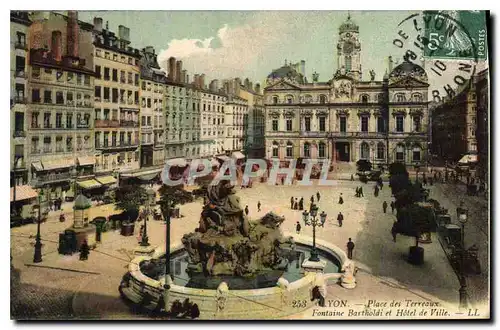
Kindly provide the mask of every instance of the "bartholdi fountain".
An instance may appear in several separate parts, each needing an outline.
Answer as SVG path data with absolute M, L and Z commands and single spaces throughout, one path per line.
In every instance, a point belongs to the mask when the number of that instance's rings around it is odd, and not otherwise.
M 307 260 L 309 254 L 311 242 L 310 238 L 295 234 L 281 232 L 280 226 L 285 219 L 271 212 L 252 222 L 246 217 L 238 197 L 229 181 L 222 181 L 208 188 L 208 202 L 203 208 L 198 227 L 194 232 L 184 235 L 182 241 L 171 247 L 170 262 L 171 273 L 165 277 L 165 249 L 157 248 L 151 256 L 139 256 L 130 262 L 127 280 L 120 285 L 122 295 L 135 303 L 144 304 L 145 296 L 149 296 L 145 308 L 156 309 L 159 301 L 163 300 L 166 310 L 187 300 L 196 304 L 200 312 L 199 317 L 205 319 L 258 319 L 284 316 L 295 313 L 312 306 L 311 295 L 313 288 L 325 286 L 328 279 L 341 279 L 344 287 L 353 287 L 353 265 L 342 250 L 328 243 L 317 240 L 317 247 L 322 260 L 316 267 L 311 267 L 311 261 Z M 299 300 L 308 302 L 299 308 L 292 302 Z

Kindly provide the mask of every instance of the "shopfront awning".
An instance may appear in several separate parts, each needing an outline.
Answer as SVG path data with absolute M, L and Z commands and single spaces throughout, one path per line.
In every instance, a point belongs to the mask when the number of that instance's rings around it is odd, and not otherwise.
M 72 158 L 61 158 L 63 159 L 59 159 L 47 161 L 42 161 L 44 171 L 45 170 L 49 170 L 66 168 L 74 166 L 74 159 Z
M 216 158 L 225 162 L 228 161 L 232 160 L 231 159 L 230 157 L 223 155 L 219 156 L 216 157 Z
M 43 171 L 43 167 L 41 162 L 39 161 L 34 162 L 32 164 L 33 168 L 37 171 Z
M 176 158 L 172 159 L 169 159 L 165 162 L 170 166 L 174 166 L 183 167 L 187 165 L 187 163 L 185 159 L 183 158 Z
M 39 195 L 38 194 L 31 186 L 27 185 L 23 185 L 21 186 L 16 186 L 16 201 L 20 201 L 35 198 Z M 10 192 L 10 201 L 12 202 L 14 199 L 14 187 L 11 187 Z
M 147 181 L 152 179 L 159 174 L 162 170 L 162 168 L 158 168 L 156 169 L 145 170 L 128 173 L 124 173 L 120 174 L 120 177 L 125 178 L 134 178 L 132 177 L 138 178 L 142 180 L 146 180 Z
M 79 167 L 80 166 L 94 166 L 95 164 L 95 158 L 92 156 L 82 156 L 84 157 L 79 157 L 77 158 Z
M 91 180 L 87 180 L 78 182 L 77 183 L 81 188 L 86 189 L 91 189 L 98 188 L 102 186 L 99 182 L 93 179 L 89 179 Z
M 464 164 L 473 163 L 477 162 L 477 155 L 472 155 L 468 154 L 470 155 L 465 155 L 460 159 L 458 163 L 460 164 Z
M 245 158 L 244 154 L 239 151 L 236 151 L 232 153 L 232 157 L 237 159 L 241 159 Z
M 94 178 L 101 184 L 104 185 L 109 184 L 113 184 L 117 182 L 116 178 L 115 178 L 112 176 L 101 176 L 103 177 L 98 177 Z

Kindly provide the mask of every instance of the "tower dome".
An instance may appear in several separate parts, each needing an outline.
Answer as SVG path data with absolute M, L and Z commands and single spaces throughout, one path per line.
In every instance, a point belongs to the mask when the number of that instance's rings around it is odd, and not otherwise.
M 339 28 L 339 33 L 350 32 L 354 32 L 358 33 L 359 31 L 359 27 L 351 18 L 350 14 L 349 14 L 346 21 L 342 23 L 340 27 Z

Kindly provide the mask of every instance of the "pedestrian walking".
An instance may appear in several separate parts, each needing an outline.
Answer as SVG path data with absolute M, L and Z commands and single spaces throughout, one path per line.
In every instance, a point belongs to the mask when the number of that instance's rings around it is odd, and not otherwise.
M 296 233 L 299 234 L 300 234 L 301 228 L 300 222 L 298 221 L 297 220 L 296 227 Z
M 352 259 L 353 255 L 353 250 L 355 246 L 355 245 L 352 241 L 350 237 L 348 243 L 347 241 L 348 258 L 351 259 Z
M 395 202 L 393 201 L 392 200 L 390 204 L 391 208 L 391 213 L 394 213 L 395 206 Z
M 294 197 L 292 196 L 290 200 L 291 209 L 294 209 Z
M 356 187 L 356 190 L 355 197 L 360 197 L 359 188 L 360 187 Z
M 360 197 L 364 197 L 363 190 L 361 186 L 360 185 L 359 190 Z
M 337 220 L 340 228 L 341 227 L 342 227 L 343 222 L 344 218 L 342 213 L 340 211 L 337 217 Z
M 294 210 L 298 210 L 298 203 L 299 202 L 295 201 L 294 206 L 293 210 L 294 208 Z
M 304 209 L 304 205 L 303 202 L 304 204 L 304 199 L 302 196 L 299 202 L 299 210 L 303 210 Z
M 376 185 L 374 189 L 374 196 L 377 197 L 378 197 L 379 191 L 379 189 L 377 185 Z
M 386 201 L 384 201 L 382 205 L 383 209 L 383 211 L 385 214 L 388 206 L 388 205 Z
M 393 237 L 393 241 L 396 242 L 396 240 L 397 232 L 395 227 L 393 224 L 392 230 L 391 228 L 391 233 Z M 395 224 L 397 222 L 393 223 Z
M 257 204 L 258 210 L 259 213 L 261 210 L 261 204 L 259 200 Z
M 249 212 L 248 205 L 246 205 L 245 208 L 245 213 L 248 217 Z
M 342 193 L 340 193 L 338 204 L 339 202 L 339 204 L 343 204 L 344 203 L 342 195 Z
M 320 196 L 319 190 L 316 194 L 317 200 L 319 203 L 320 199 L 321 195 Z
M 312 205 L 314 202 L 314 196 L 315 195 L 311 196 L 310 201 Z
M 324 225 L 326 221 L 326 216 L 324 217 L 320 217 L 321 221 L 321 227 L 324 227 Z
M 87 242 L 87 240 L 84 240 L 80 247 L 80 254 L 79 259 L 82 260 L 88 260 L 88 256 L 90 251 L 90 248 Z

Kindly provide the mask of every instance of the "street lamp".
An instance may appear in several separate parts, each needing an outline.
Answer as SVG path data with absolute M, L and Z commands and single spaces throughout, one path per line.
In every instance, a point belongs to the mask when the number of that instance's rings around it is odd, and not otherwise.
M 146 192 L 147 198 L 146 203 L 146 207 L 144 219 L 144 225 L 142 239 L 140 245 L 143 246 L 149 246 L 149 239 L 147 235 L 147 222 L 148 218 L 151 213 L 151 204 L 153 204 L 155 200 L 155 196 L 156 194 L 154 190 L 150 189 L 149 188 Z
M 41 247 L 42 249 L 41 237 L 40 233 L 41 215 L 41 209 L 42 205 L 41 204 L 41 200 L 44 194 L 43 195 L 43 190 L 40 190 L 38 197 L 39 205 L 38 217 L 37 226 L 37 231 L 35 245 L 34 257 L 33 261 L 34 263 L 38 263 L 42 262 L 42 252 Z
M 468 209 L 461 208 L 459 216 L 459 221 L 461 224 L 461 245 L 462 245 L 461 249 L 460 276 L 459 302 L 459 309 L 464 311 L 467 307 L 467 289 L 465 273 L 464 265 L 465 257 L 465 235 L 464 237 L 465 224 L 467 223 L 467 219 Z
M 305 225 L 313 227 L 313 246 L 309 260 L 309 261 L 318 262 L 320 261 L 316 247 L 316 243 L 315 239 L 316 235 L 316 226 L 323 226 L 326 220 L 327 214 L 323 211 L 320 215 L 320 219 L 317 218 L 318 208 L 314 203 L 311 207 L 310 212 L 304 211 L 302 214 Z

